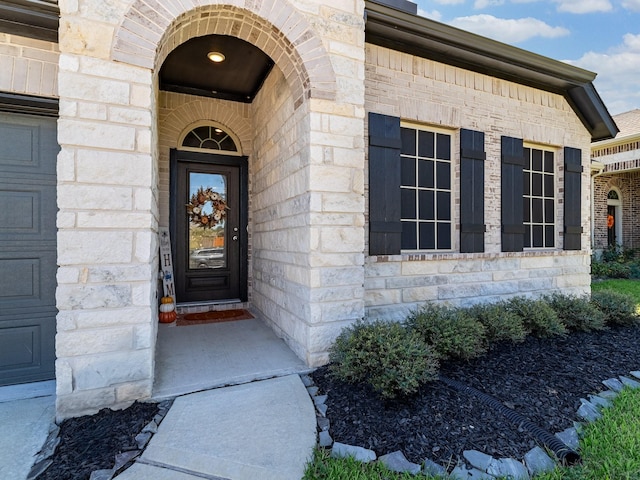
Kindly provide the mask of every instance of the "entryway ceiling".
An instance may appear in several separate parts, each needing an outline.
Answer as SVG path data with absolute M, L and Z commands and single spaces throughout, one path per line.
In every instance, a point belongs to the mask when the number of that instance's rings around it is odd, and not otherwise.
M 162 90 L 250 103 L 260 89 L 274 64 L 270 57 L 253 45 L 243 40 L 234 37 L 222 35 L 209 35 L 194 38 L 180 45 L 168 55 L 160 71 L 160 86 Z M 212 52 L 224 54 L 224 61 L 217 63 L 212 62 L 207 56 Z

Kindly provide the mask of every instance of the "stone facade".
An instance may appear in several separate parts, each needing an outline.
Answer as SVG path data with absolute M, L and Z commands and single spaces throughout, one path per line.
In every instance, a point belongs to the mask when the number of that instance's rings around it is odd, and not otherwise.
M 439 301 L 462 305 L 482 301 L 494 301 L 516 295 L 537 295 L 555 290 L 573 293 L 584 293 L 590 290 L 589 248 L 589 203 L 582 203 L 583 251 L 573 252 L 562 251 L 562 230 L 557 228 L 555 249 L 517 253 L 501 253 L 500 136 L 505 135 L 523 138 L 525 142 L 557 148 L 556 171 L 556 225 L 563 225 L 563 165 L 560 146 L 570 146 L 582 149 L 582 163 L 587 173 L 590 137 L 564 98 L 558 95 L 376 46 L 366 45 L 366 110 L 396 116 L 402 120 L 449 129 L 454 134 L 460 127 L 485 132 L 486 159 L 485 164 L 485 253 L 459 254 L 459 208 L 454 208 L 453 220 L 456 230 L 452 252 L 368 257 L 366 261 L 365 288 L 366 309 L 368 317 L 401 320 L 410 311 L 426 301 Z M 459 206 L 460 173 L 458 159 L 454 159 L 453 204 Z M 589 177 L 585 172 L 582 182 L 582 192 L 589 192 Z M 454 143 L 454 152 L 460 148 Z
M 195 126 L 212 125 L 228 131 L 248 161 L 248 300 L 239 306 L 249 308 L 273 328 L 310 367 L 326 363 L 330 345 L 343 327 L 365 317 L 398 320 L 426 300 L 461 304 L 496 300 L 519 294 L 535 295 L 555 289 L 578 294 L 589 290 L 589 174 L 582 175 L 582 251 L 562 251 L 563 233 L 558 226 L 554 249 L 508 253 L 500 252 L 500 137 L 506 134 L 555 149 L 556 224 L 563 225 L 563 145 L 583 149 L 582 165 L 588 166 L 590 134 L 563 96 L 365 43 L 364 0 L 179 0 L 60 0 L 59 45 L 0 33 L 0 90 L 59 98 L 57 191 L 58 205 L 58 241 L 56 371 L 58 418 L 63 418 L 127 404 L 153 395 L 158 303 L 158 229 L 170 225 L 170 153 Z M 403 120 L 452 132 L 454 152 L 460 148 L 456 133 L 462 128 L 480 130 L 486 134 L 485 253 L 461 253 L 458 239 L 448 252 L 368 256 L 368 174 L 366 113 L 391 114 Z M 176 47 L 195 37 L 212 34 L 237 37 L 263 50 L 275 63 L 253 103 L 241 103 L 160 90 L 159 68 Z M 460 184 L 459 158 L 453 158 L 453 185 Z M 453 223 L 458 237 L 461 214 L 453 207 Z M 453 188 L 453 206 L 460 204 L 459 189 Z

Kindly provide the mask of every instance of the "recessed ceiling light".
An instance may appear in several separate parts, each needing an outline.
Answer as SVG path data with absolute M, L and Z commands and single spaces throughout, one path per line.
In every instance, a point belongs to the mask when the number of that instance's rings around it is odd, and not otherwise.
M 226 57 L 225 56 L 225 55 L 219 52 L 212 51 L 207 54 L 207 56 L 209 60 L 215 63 L 220 63 L 224 61 Z

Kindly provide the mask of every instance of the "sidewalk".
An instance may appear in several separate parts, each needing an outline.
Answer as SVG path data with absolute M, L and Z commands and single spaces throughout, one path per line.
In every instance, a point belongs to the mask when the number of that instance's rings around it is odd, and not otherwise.
M 204 478 L 214 480 L 299 480 L 303 476 L 306 464 L 311 459 L 316 441 L 316 422 L 314 406 L 298 374 L 276 378 L 196 393 L 177 398 L 144 452 L 135 464 L 116 478 L 120 480 L 192 480 Z

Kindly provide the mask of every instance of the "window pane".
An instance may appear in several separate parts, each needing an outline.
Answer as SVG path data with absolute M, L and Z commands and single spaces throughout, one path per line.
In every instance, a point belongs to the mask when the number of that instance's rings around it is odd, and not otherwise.
M 542 196 L 542 174 L 538 173 L 532 173 L 531 176 L 531 195 L 536 196 Z
M 401 218 L 406 219 L 416 219 L 416 191 L 412 189 L 401 189 Z
M 531 201 L 531 221 L 534 223 L 543 223 L 543 203 L 542 199 L 532 198 Z
M 451 249 L 451 223 L 437 223 L 437 249 Z
M 444 160 L 450 160 L 451 156 L 450 147 L 451 141 L 451 137 L 450 135 L 438 133 L 437 136 L 437 145 L 436 158 Z
M 451 220 L 451 196 L 450 192 L 437 192 L 437 220 Z
M 435 218 L 434 191 L 422 190 L 419 193 L 419 218 L 422 220 L 434 220 Z
M 531 202 L 530 198 L 523 198 L 523 221 L 526 222 L 530 222 L 531 220 Z
M 431 160 L 418 160 L 418 171 L 419 181 L 418 186 L 425 188 L 434 188 L 434 162 Z
M 531 226 L 529 225 L 525 225 L 525 226 L 524 247 L 529 248 L 531 247 Z
M 554 240 L 555 230 L 553 225 L 549 225 L 545 227 L 545 247 L 553 247 L 554 245 Z
M 237 151 L 237 148 L 234 142 L 231 138 L 231 137 L 227 136 L 225 139 L 220 142 L 220 149 L 224 151 Z
M 201 148 L 206 149 L 218 150 L 219 148 L 218 144 L 212 140 L 210 139 L 206 139 L 208 140 L 203 141 L 201 145 Z
M 550 199 L 545 199 L 544 201 L 545 213 L 545 223 L 554 223 L 554 201 Z
M 533 225 L 532 228 L 533 236 L 532 247 L 537 248 L 535 247 L 539 248 L 544 246 L 543 239 L 543 226 L 539 225 Z
M 531 177 L 529 172 L 525 171 L 523 174 L 523 194 L 526 195 L 530 195 L 530 187 Z
M 403 221 L 402 224 L 401 249 L 410 249 L 415 250 L 417 247 L 417 239 L 416 222 L 407 222 Z
M 418 155 L 421 157 L 434 158 L 434 132 L 420 131 L 418 133 Z
M 551 175 L 544 175 L 544 196 L 547 197 L 553 197 L 554 195 L 554 177 Z
M 416 155 L 416 131 L 413 129 L 401 128 L 401 153 L 407 155 Z
M 435 249 L 435 223 L 423 223 L 425 222 L 419 224 L 420 235 L 419 249 Z
M 192 130 L 184 139 L 183 142 L 182 146 L 190 147 L 199 148 L 200 146 L 201 141 L 196 136 Z
M 532 160 L 531 169 L 535 171 L 542 171 L 542 151 L 537 149 L 532 149 L 532 154 L 531 152 Z
M 415 159 L 413 158 L 401 157 L 401 185 L 406 186 L 416 186 L 416 178 Z
M 438 189 L 451 189 L 451 168 L 449 162 L 436 162 L 436 184 Z
M 554 171 L 554 156 L 553 152 L 548 151 L 544 151 L 544 171 L 549 173 L 553 173 Z
M 524 150 L 525 163 L 524 168 L 527 170 L 531 170 L 531 149 L 525 147 Z

